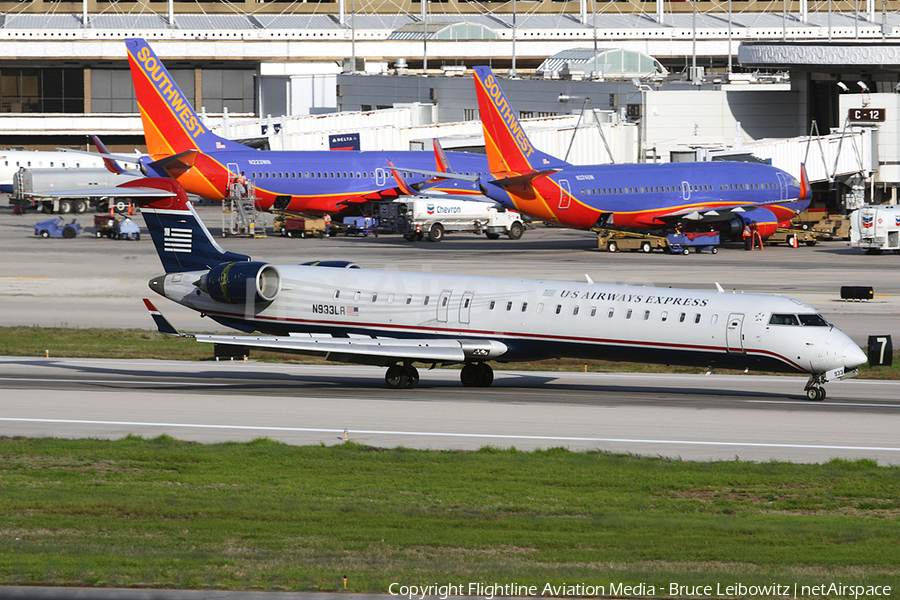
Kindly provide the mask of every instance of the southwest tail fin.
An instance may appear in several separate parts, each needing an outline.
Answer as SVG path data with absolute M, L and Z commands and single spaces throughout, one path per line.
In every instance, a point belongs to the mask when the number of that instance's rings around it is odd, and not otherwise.
M 184 95 L 162 63 L 144 39 L 131 37 L 125 41 L 133 82 L 142 120 L 148 152 L 155 159 L 192 150 L 207 152 L 218 150 L 235 150 L 246 149 L 240 144 L 226 139 L 209 132 L 192 107 L 189 99 Z
M 805 163 L 801 163 L 800 190 L 798 196 L 798 200 L 810 200 L 812 197 L 811 187 L 806 168 Z
M 435 156 L 436 170 L 441 173 L 453 172 L 442 146 L 437 138 L 433 138 L 433 147 Z
M 140 205 L 142 214 L 166 273 L 174 273 L 207 270 L 220 263 L 250 261 L 249 256 L 226 251 L 219 246 L 212 235 L 205 226 L 189 201 L 182 185 L 175 180 L 160 178 L 143 178 L 122 184 L 119 188 L 152 188 L 161 190 L 166 193 L 164 198 L 151 198 L 138 196 L 133 199 Z
M 530 173 L 536 171 L 562 167 L 568 164 L 534 148 L 521 126 L 515 113 L 507 101 L 490 67 L 482 66 L 473 68 L 477 99 L 484 133 L 486 149 L 490 171 L 495 177 L 504 178 Z
M 397 187 L 403 195 L 413 196 L 421 195 L 416 190 L 411 187 L 389 159 L 387 163 L 392 174 L 397 184 Z

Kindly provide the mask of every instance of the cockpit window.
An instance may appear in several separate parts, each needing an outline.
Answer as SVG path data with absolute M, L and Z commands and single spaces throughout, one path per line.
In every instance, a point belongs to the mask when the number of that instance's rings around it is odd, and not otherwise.
M 770 319 L 769 324 L 772 325 L 788 325 L 795 326 L 799 325 L 798 319 L 795 315 L 791 314 L 773 314 Z
M 802 325 L 807 326 L 829 326 L 829 323 L 819 314 L 800 314 L 798 316 L 800 321 Z

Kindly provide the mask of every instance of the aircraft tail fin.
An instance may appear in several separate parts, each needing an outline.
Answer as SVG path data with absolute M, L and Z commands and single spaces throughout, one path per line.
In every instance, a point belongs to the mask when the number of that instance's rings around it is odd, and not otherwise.
M 119 188 L 154 188 L 172 193 L 161 199 L 136 196 L 134 199 L 141 208 L 141 212 L 166 273 L 174 273 L 205 270 L 224 262 L 235 262 L 250 261 L 250 256 L 226 251 L 220 247 L 202 221 L 190 202 L 182 185 L 175 180 L 160 178 L 145 178 L 124 183 Z
M 484 134 L 489 167 L 492 174 L 497 178 L 510 177 L 538 170 L 562 167 L 569 164 L 535 149 L 521 125 L 514 111 L 507 101 L 490 67 L 480 66 L 473 69 L 474 73 L 476 93 Z
M 122 174 L 126 172 L 125 169 L 120 166 L 117 161 L 111 158 L 106 157 L 102 159 L 107 170 L 115 174 Z M 95 135 L 90 135 L 92 141 L 100 154 L 107 155 L 111 154 L 102 142 L 99 137 Z
M 147 309 L 150 313 L 156 325 L 159 332 L 165 335 L 182 337 L 183 335 L 169 322 L 153 304 L 149 299 L 144 298 L 143 301 Z M 193 337 L 191 336 L 183 336 L 185 337 Z
M 125 41 L 133 82 L 142 120 L 148 152 L 154 159 L 191 150 L 206 152 L 218 150 L 235 150 L 246 149 L 242 145 L 211 133 L 195 112 L 188 97 L 183 93 L 157 56 L 143 38 L 130 38 Z

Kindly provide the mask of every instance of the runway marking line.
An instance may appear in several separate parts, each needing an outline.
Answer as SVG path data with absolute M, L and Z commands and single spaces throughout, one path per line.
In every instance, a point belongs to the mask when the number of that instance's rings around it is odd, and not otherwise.
M 76 383 L 97 384 L 117 384 L 140 385 L 158 385 L 181 386 L 225 386 L 230 385 L 225 383 L 214 383 L 174 382 L 168 382 L 156 380 L 145 381 L 121 380 L 78 379 L 35 378 L 30 378 L 0 377 L 0 381 L 42 382 Z
M 432 432 L 417 432 L 312 428 L 303 428 L 260 426 L 161 423 L 149 422 L 107 421 L 50 419 L 8 418 L 0 417 L 1 422 L 16 422 L 95 425 L 213 429 L 318 433 L 332 433 L 343 434 L 346 430 L 354 434 L 375 435 L 476 438 L 522 440 L 597 442 L 647 444 L 665 444 L 711 446 L 811 449 L 900 452 L 900 447 L 843 446 L 806 444 L 782 444 L 751 442 L 730 442 L 671 440 L 652 440 L 617 438 L 571 437 L 454 433 Z

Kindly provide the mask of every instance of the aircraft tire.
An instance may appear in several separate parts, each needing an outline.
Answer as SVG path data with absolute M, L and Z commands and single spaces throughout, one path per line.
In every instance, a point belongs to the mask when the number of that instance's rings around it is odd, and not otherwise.
M 509 239 L 514 240 L 520 240 L 524 232 L 523 226 L 519 222 L 514 222 L 510 227 L 507 233 Z
M 460 373 L 460 379 L 462 384 L 466 387 L 478 387 L 479 375 L 479 370 L 476 364 L 472 363 L 466 363 L 463 367 Z
M 408 387 L 408 377 L 406 369 L 399 365 L 394 365 L 389 367 L 386 373 L 385 378 L 386 386 L 390 389 L 403 389 Z
M 482 363 L 478 365 L 478 380 L 477 387 L 489 387 L 493 383 L 494 375 L 492 368 L 487 363 Z
M 428 234 L 428 240 L 432 242 L 440 242 L 444 237 L 444 230 L 443 226 L 439 223 L 435 223 L 431 228 Z
M 826 396 L 826 392 L 824 388 L 818 387 L 813 387 L 807 390 L 807 396 L 808 400 L 813 401 L 823 401 Z
M 406 389 L 413 389 L 417 387 L 419 383 L 419 374 L 417 369 L 413 365 L 409 365 L 405 367 L 407 379 Z
M 614 241 L 609 241 L 607 247 L 608 252 L 614 253 L 618 251 L 618 246 L 616 242 Z

